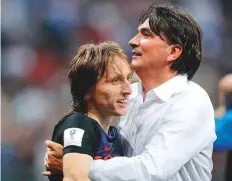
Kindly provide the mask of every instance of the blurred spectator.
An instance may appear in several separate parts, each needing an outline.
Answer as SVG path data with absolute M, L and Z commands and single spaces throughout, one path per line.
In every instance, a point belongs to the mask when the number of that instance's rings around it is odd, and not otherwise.
M 220 106 L 215 112 L 216 120 L 216 127 L 217 139 L 214 144 L 214 147 L 215 151 L 228 151 L 226 170 L 226 181 L 231 181 L 232 179 L 232 172 L 231 174 L 232 166 L 232 74 L 229 74 L 221 79 L 219 83 L 219 97 L 221 105 Z

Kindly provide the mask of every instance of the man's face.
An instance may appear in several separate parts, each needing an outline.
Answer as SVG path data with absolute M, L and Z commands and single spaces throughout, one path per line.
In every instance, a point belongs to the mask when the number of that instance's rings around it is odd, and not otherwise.
M 147 19 L 143 24 L 138 27 L 138 34 L 129 41 L 129 45 L 133 48 L 132 53 L 133 53 L 132 60 L 132 66 L 136 71 L 152 69 L 162 68 L 168 64 L 167 58 L 170 52 L 170 48 L 167 42 L 166 44 L 165 37 L 160 38 L 162 37 L 156 35 L 151 31 L 149 23 L 149 19 Z M 161 39 L 163 38 L 164 40 Z
M 115 59 L 109 61 L 105 75 L 101 78 L 97 84 L 94 92 L 93 95 L 94 100 L 93 101 L 93 105 L 97 110 L 99 112 L 105 116 L 120 116 L 125 114 L 127 110 L 127 108 L 128 98 L 132 91 L 131 88 L 130 83 L 130 79 L 132 74 L 130 66 L 128 62 L 124 59 L 118 56 L 117 56 L 113 58 Z

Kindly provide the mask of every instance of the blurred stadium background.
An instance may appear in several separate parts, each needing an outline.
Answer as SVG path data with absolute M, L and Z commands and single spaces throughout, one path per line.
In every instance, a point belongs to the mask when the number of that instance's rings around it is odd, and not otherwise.
M 48 180 L 40 174 L 44 170 L 43 163 L 43 158 L 45 151 L 44 140 L 51 138 L 53 127 L 59 119 L 70 110 L 71 98 L 69 94 L 69 85 L 67 79 L 67 73 L 68 63 L 79 45 L 91 41 L 95 42 L 106 40 L 117 41 L 131 57 L 131 49 L 127 44 L 128 40 L 137 33 L 138 17 L 142 10 L 152 3 L 169 3 L 178 4 L 186 8 L 198 21 L 204 32 L 204 61 L 194 80 L 202 86 L 208 92 L 215 107 L 219 106 L 218 95 L 218 83 L 221 77 L 232 72 L 232 1 L 226 0 L 181 0 L 177 1 L 159 0 L 1 0 L 2 19 L 1 26 L 1 98 L 2 110 L 1 119 L 2 127 L 1 131 L 2 181 L 39 181 Z M 213 181 L 224 181 L 226 166 L 227 152 L 214 153 L 214 162 Z

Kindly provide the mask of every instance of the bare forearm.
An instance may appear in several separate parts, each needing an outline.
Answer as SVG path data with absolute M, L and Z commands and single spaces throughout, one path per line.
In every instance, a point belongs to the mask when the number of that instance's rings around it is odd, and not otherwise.
M 63 171 L 64 177 L 63 181 L 90 181 L 90 180 L 88 176 L 89 172 L 89 168 L 91 163 L 93 159 L 88 155 L 81 154 L 77 153 L 69 153 L 63 156 Z

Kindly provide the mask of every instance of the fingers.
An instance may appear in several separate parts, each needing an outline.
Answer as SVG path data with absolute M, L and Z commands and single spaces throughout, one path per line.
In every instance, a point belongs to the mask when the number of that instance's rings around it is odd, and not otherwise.
M 47 154 L 46 152 L 44 159 L 44 165 L 47 169 L 48 167 L 47 158 Z
M 55 148 L 54 144 L 56 144 L 56 143 L 50 140 L 46 140 L 45 143 L 46 147 L 50 149 L 50 150 L 54 150 Z
M 63 148 L 63 146 L 61 144 L 53 142 L 54 141 L 46 140 L 45 143 L 46 147 L 52 151 L 58 152 L 58 153 L 62 152 Z
M 42 174 L 45 176 L 49 176 L 55 173 L 62 173 L 63 164 L 62 162 L 62 158 L 57 158 L 47 152 L 45 155 L 44 160 L 44 166 L 48 169 L 50 170 L 48 171 L 44 171 Z
M 50 168 L 50 166 L 54 161 L 55 159 L 56 161 L 56 157 L 53 156 L 52 151 L 50 151 L 46 153 L 44 159 L 44 165 L 46 168 Z
M 44 166 L 52 171 L 46 171 L 42 172 L 42 175 L 47 176 L 51 176 L 54 171 L 54 173 L 58 173 L 61 172 L 62 174 L 62 169 L 57 170 L 56 167 L 56 163 L 57 163 L 62 166 L 62 163 L 59 162 L 60 159 L 62 162 L 63 152 L 63 146 L 59 144 L 49 140 L 47 140 L 46 139 L 45 144 L 47 148 L 47 149 L 46 153 L 44 157 Z
M 47 168 L 49 168 L 48 161 L 48 156 L 46 152 L 44 159 L 44 166 Z M 41 175 L 46 176 L 51 176 L 52 175 L 50 171 L 45 171 L 41 173 L 43 174 Z
M 47 140 L 46 139 L 45 144 L 47 147 L 47 152 L 48 156 L 50 154 L 54 156 L 54 157 L 61 158 L 63 155 L 63 147 L 62 145 L 49 140 Z
M 41 173 L 43 174 L 41 175 L 46 176 L 51 176 L 52 175 L 50 171 L 45 171 Z

